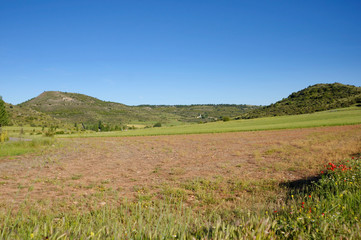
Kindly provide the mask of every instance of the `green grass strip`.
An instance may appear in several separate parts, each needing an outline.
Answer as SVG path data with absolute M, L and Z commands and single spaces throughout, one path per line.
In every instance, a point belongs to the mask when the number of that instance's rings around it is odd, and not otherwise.
M 61 135 L 56 137 L 110 137 L 133 136 L 144 136 L 167 135 L 199 134 L 208 133 L 215 133 L 236 132 L 249 131 L 272 130 L 306 128 L 330 126 L 349 125 L 361 124 L 361 107 L 351 107 L 349 108 L 339 109 L 315 113 L 298 115 L 272 117 L 244 120 L 239 120 L 224 122 L 218 122 L 201 124 L 182 125 L 178 126 L 131 130 L 119 132 L 105 132 L 83 133 L 68 135 Z

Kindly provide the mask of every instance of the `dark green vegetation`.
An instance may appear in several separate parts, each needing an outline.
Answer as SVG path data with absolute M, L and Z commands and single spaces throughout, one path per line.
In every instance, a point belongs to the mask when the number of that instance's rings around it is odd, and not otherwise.
M 224 116 L 235 117 L 249 110 L 258 107 L 249 105 L 217 105 L 165 106 L 142 105 L 140 106 L 128 106 L 123 104 L 103 101 L 83 94 L 59 92 L 52 91 L 50 92 L 45 92 L 34 98 L 19 105 L 18 107 L 32 109 L 47 114 L 53 118 L 60 120 L 65 123 L 72 124 L 76 123 L 79 124 L 84 123 L 85 127 L 97 125 L 100 120 L 105 126 L 110 124 L 113 128 L 132 123 L 142 123 L 151 126 L 158 122 L 169 125 L 187 122 L 201 122 L 214 121 Z
M 1 127 L 7 125 L 9 121 L 9 118 L 5 107 L 5 103 L 0 96 L 0 129 L 1 131 Z
M 302 114 L 328 110 L 338 108 L 348 107 L 355 104 L 361 106 L 361 87 L 351 86 L 353 85 L 346 85 L 338 83 L 332 84 L 317 84 L 297 92 L 293 93 L 288 97 L 268 106 L 256 109 L 242 115 L 242 118 L 254 118 L 276 116 Z
M 284 184 L 285 196 L 283 200 L 271 200 L 256 212 L 237 210 L 223 213 L 221 209 L 215 209 L 208 211 L 187 206 L 183 202 L 183 192 L 174 188 L 162 201 L 152 201 L 147 199 L 145 195 L 140 194 L 138 201 L 134 202 L 121 201 L 119 206 L 108 207 L 104 202 L 99 203 L 95 198 L 93 204 L 85 204 L 86 212 L 79 214 L 79 206 L 69 206 L 67 212 L 43 210 L 39 204 L 38 209 L 25 203 L 17 209 L 4 210 L 0 212 L 0 235 L 2 239 L 361 239 L 361 203 L 361 159 L 352 158 L 336 165 L 331 163 L 322 171 L 320 176 L 313 181 L 298 181 Z M 205 193 L 211 201 L 213 195 L 207 195 L 215 189 L 223 189 L 216 182 L 200 181 L 188 186 L 193 189 L 203 188 L 209 190 Z M 244 188 L 244 185 L 233 185 L 234 189 Z

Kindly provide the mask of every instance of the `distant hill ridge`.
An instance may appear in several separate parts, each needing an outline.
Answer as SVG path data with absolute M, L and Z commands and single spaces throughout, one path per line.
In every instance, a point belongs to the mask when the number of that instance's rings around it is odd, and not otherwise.
M 361 104 L 361 87 L 357 87 L 352 85 L 346 85 L 339 83 L 334 83 L 332 84 L 318 84 L 310 86 L 302 90 L 293 93 L 286 98 L 268 106 L 262 107 L 249 112 L 242 115 L 242 118 L 246 119 L 273 116 L 292 115 L 316 112 L 319 111 L 323 111 L 337 108 L 348 107 L 354 104 Z
M 354 104 L 361 105 L 361 87 L 346 85 L 339 83 L 331 84 L 317 84 L 293 93 L 286 98 L 268 106 L 261 107 L 253 105 L 219 104 L 205 104 L 183 105 L 149 105 L 129 106 L 119 103 L 103 101 L 93 97 L 77 93 L 71 93 L 56 91 L 46 91 L 38 96 L 18 105 L 7 104 L 7 110 L 9 113 L 12 124 L 17 125 L 31 125 L 35 126 L 72 124 L 79 123 L 90 124 L 96 124 L 100 121 L 105 124 L 116 126 L 138 123 L 150 126 L 157 122 L 168 125 L 193 122 L 206 122 L 220 120 L 224 117 L 237 119 L 241 118 L 245 119 L 272 116 L 291 115 L 315 112 L 350 106 Z
M 222 116 L 235 117 L 260 106 L 227 104 L 215 105 L 177 105 L 173 106 L 159 105 L 151 105 L 129 106 L 119 103 L 103 101 L 83 94 L 54 91 L 46 91 L 38 96 L 18 105 L 20 106 L 33 109 L 39 112 L 47 114 L 56 119 L 69 123 L 85 123 L 94 124 L 100 121 L 106 124 L 118 125 L 137 122 L 142 123 L 163 122 L 161 123 L 178 122 L 190 122 L 213 121 L 222 117 Z

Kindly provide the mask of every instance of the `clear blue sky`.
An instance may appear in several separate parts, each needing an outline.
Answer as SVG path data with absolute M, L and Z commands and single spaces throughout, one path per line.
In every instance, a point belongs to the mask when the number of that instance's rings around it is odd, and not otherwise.
M 118 102 L 130 105 L 147 104 L 181 104 L 226 103 L 266 105 L 277 101 L 294 92 L 313 84 L 338 82 L 361 86 L 361 1 L 306 0 L 300 1 L 282 0 L 269 1 L 239 0 L 235 1 L 207 0 L 130 0 L 124 1 L 36 0 L 0 1 L 0 94 L 6 102 L 17 104 L 36 96 L 44 91 L 53 90 L 82 93 L 104 100 Z

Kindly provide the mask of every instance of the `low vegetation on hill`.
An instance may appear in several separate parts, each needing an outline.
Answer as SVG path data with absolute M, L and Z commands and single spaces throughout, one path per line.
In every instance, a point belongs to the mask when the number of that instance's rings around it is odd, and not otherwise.
M 169 125 L 172 123 L 177 124 L 187 122 L 204 122 L 213 121 L 227 117 L 235 117 L 251 109 L 257 108 L 257 106 L 245 105 L 192 105 L 188 106 L 184 105 L 169 106 L 163 105 L 158 106 L 152 105 L 128 106 L 123 104 L 103 101 L 83 94 L 49 91 L 41 94 L 37 97 L 29 100 L 19 105 L 21 107 L 33 109 L 70 124 L 81 123 L 92 126 L 100 121 L 105 125 L 110 125 L 114 128 L 125 124 L 136 123 L 146 123 L 150 126 L 158 122 Z
M 64 123 L 63 123 L 59 120 L 52 117 L 47 114 L 40 112 L 28 107 L 9 104 L 6 104 L 6 110 L 9 116 L 9 120 L 8 125 L 13 126 L 29 126 L 33 127 L 50 126 L 64 126 Z
M 350 85 L 346 85 L 338 83 L 332 84 L 317 84 L 309 87 L 297 92 L 293 93 L 288 97 L 268 106 L 256 109 L 242 115 L 242 118 L 248 119 L 251 118 L 267 117 L 272 116 L 293 115 L 323 111 L 338 108 L 348 107 L 355 104 L 361 105 L 361 87 L 358 87 Z

